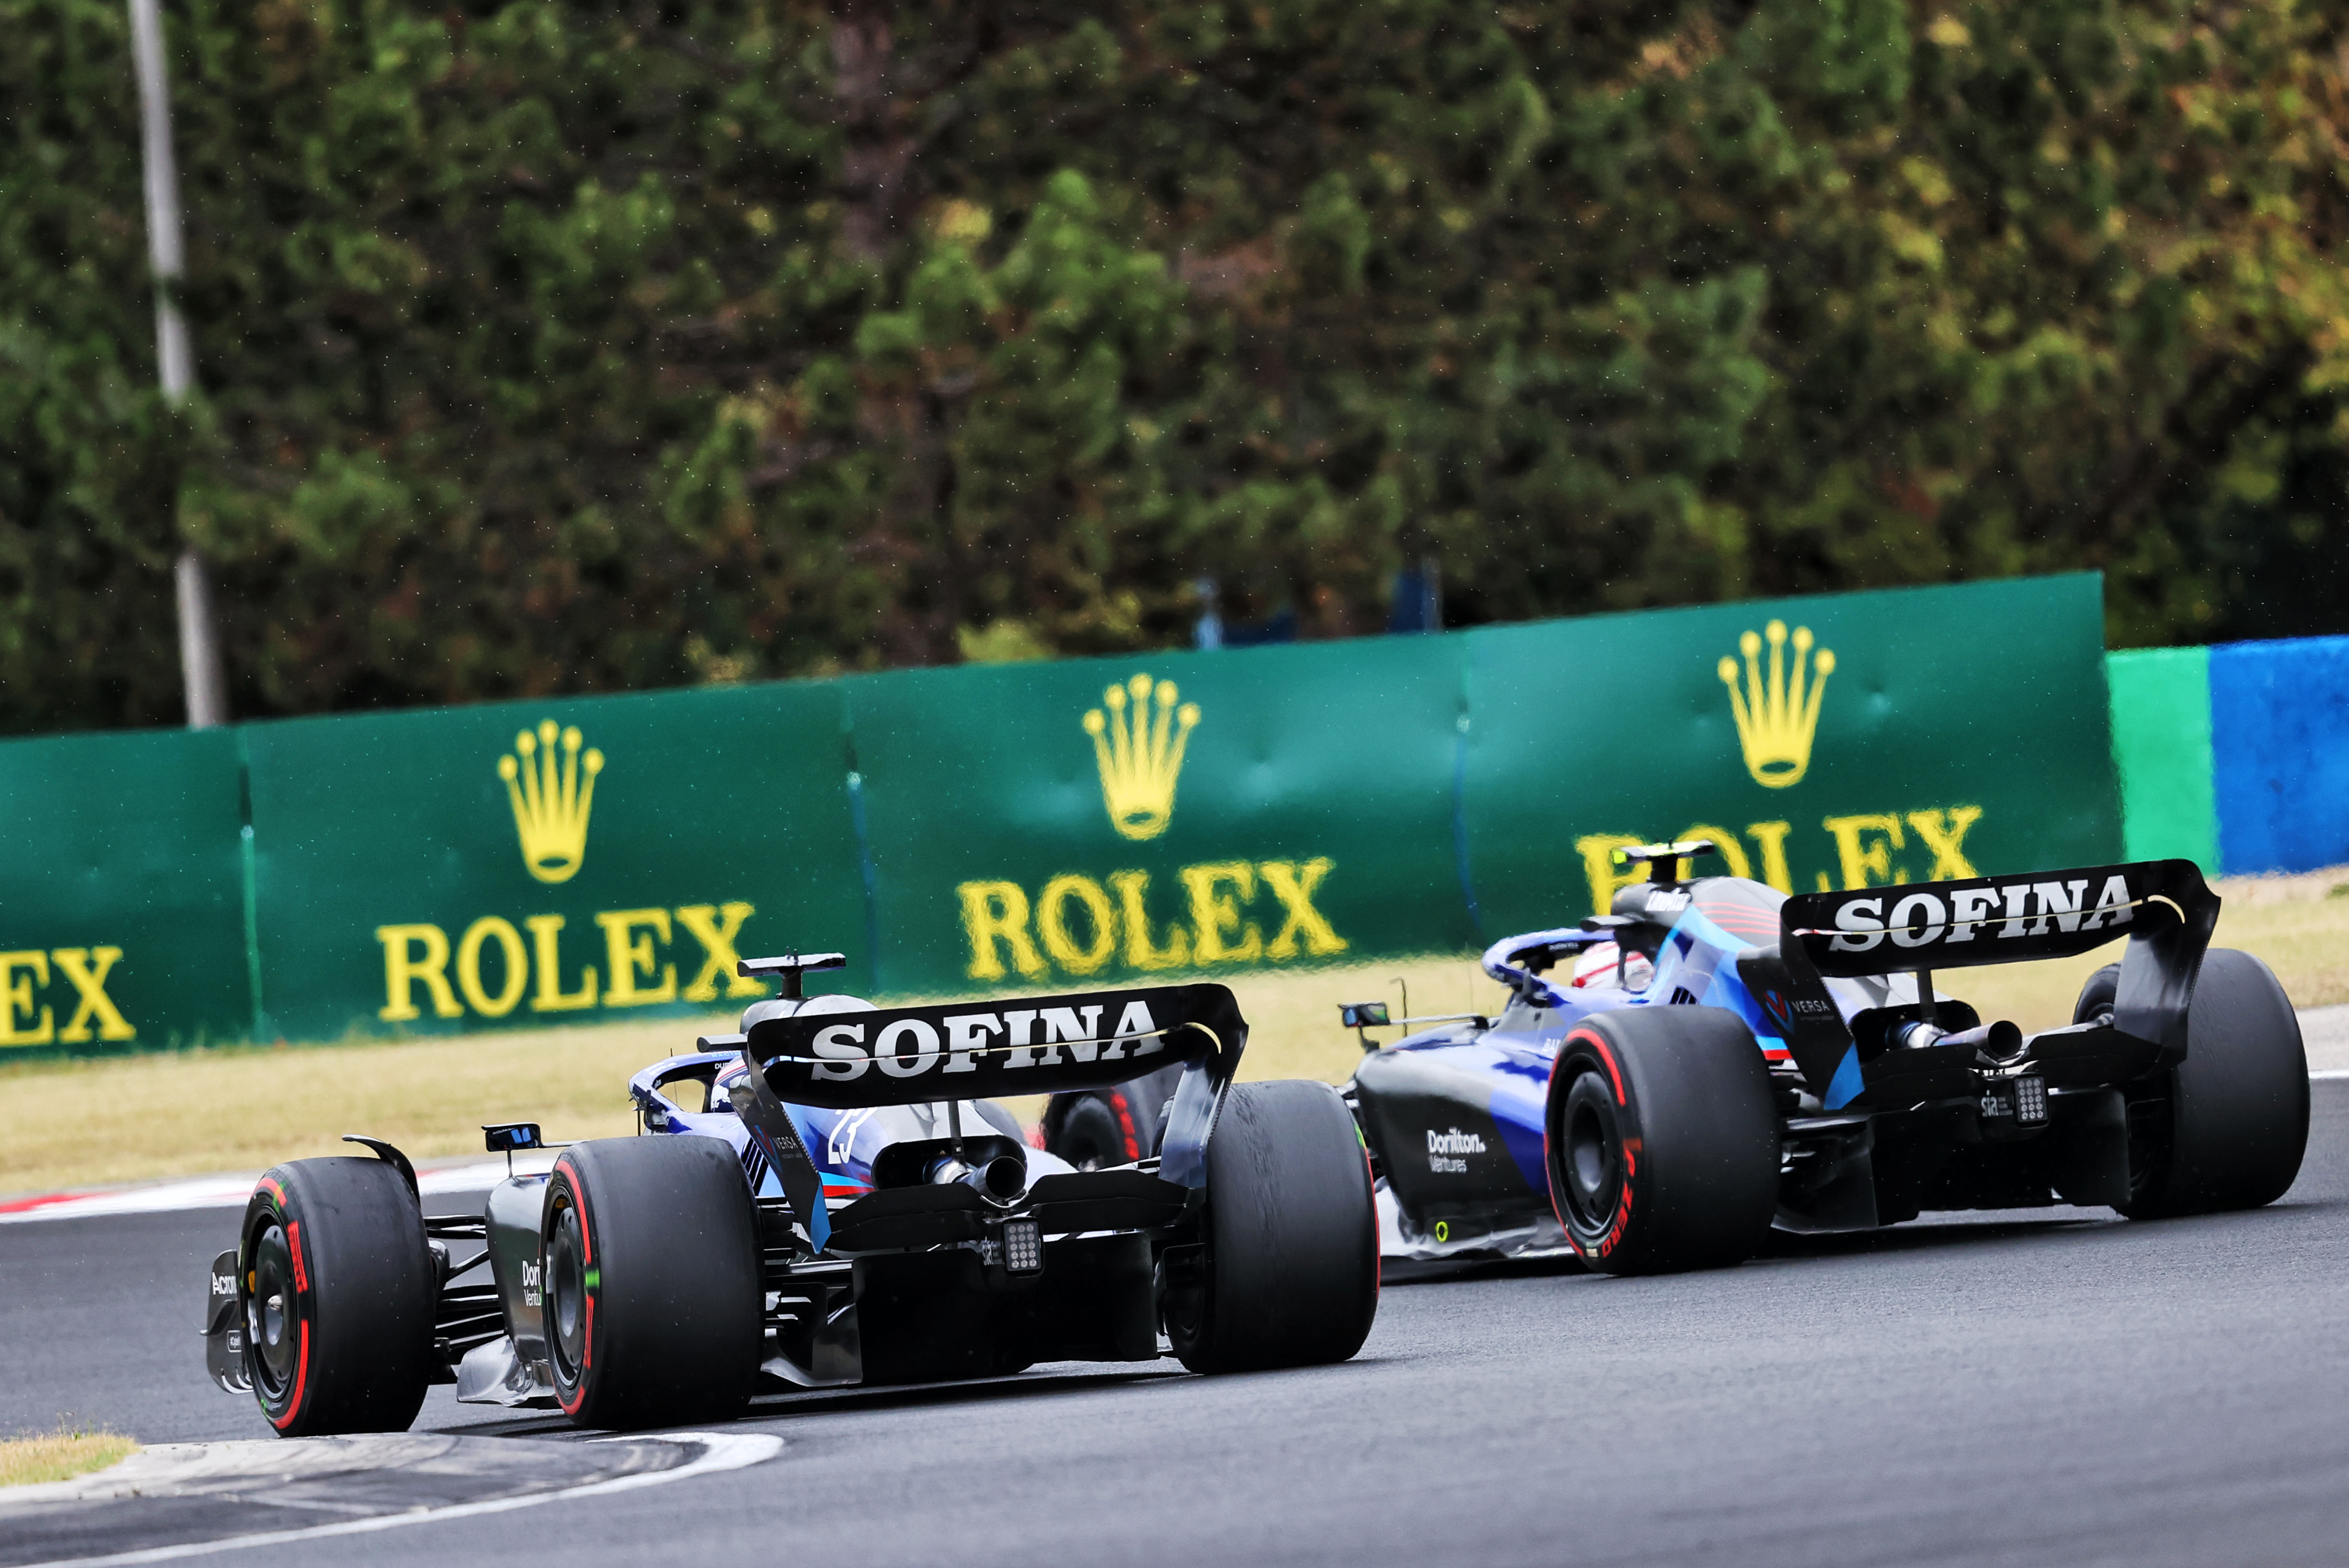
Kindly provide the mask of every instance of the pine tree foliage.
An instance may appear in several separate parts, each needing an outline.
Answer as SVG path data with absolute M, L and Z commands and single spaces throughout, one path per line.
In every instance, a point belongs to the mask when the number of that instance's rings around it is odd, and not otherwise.
M 119 0 L 0 0 L 0 724 L 19 730 L 174 721 L 180 709 L 169 562 L 185 540 L 214 563 L 236 711 L 254 715 L 1161 646 L 1185 641 L 1205 576 L 1237 619 L 1292 607 L 1309 636 L 1376 630 L 1398 566 L 1440 557 L 1451 618 L 1476 620 L 2089 566 L 2106 569 L 2115 639 L 2128 643 L 2342 628 L 2344 494 L 2349 494 L 2349 85 L 2342 7 L 2271 0 L 1792 0 L 1467 5 L 1450 0 L 1276 0 L 1213 4 L 981 0 L 173 0 L 168 21 L 200 395 L 175 410 L 157 396 L 127 19 Z

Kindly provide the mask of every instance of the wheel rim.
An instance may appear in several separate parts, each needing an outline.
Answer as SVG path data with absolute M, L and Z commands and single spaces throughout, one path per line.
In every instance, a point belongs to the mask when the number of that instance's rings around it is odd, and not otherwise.
M 1572 1222 L 1593 1234 L 1605 1229 L 1613 1218 L 1620 1193 L 1622 1171 L 1619 1127 L 1613 1105 L 1595 1074 L 1584 1073 L 1569 1090 L 1566 1099 L 1557 1161 L 1560 1189 Z
M 553 1349 L 558 1373 L 566 1383 L 577 1384 L 586 1358 L 586 1284 L 582 1259 L 584 1249 L 578 1210 L 565 1196 L 558 1198 L 546 1245 L 546 1306 Z
M 248 1276 L 244 1312 L 253 1377 L 264 1400 L 273 1405 L 282 1404 L 291 1392 L 296 1369 L 298 1328 L 294 1299 L 291 1251 L 285 1230 L 272 1219 L 257 1232 L 249 1252 L 253 1262 Z

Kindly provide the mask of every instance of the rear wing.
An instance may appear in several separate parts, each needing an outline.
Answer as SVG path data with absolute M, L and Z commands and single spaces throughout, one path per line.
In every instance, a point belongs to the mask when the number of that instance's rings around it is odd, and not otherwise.
M 1818 978 L 1869 976 L 2072 957 L 2126 937 L 2113 1026 L 2118 1032 L 2158 1047 L 2164 1063 L 2184 1059 L 2189 1006 L 2221 905 L 2192 861 L 2170 859 L 1790 897 L 1782 907 L 1780 954 L 1795 997 L 1790 1020 L 1795 1057 L 1809 1077 L 1816 1065 L 1830 1073 L 1850 1042 Z
M 1247 1028 L 1231 992 L 1219 984 L 1190 984 L 974 1003 L 941 1004 L 768 1019 L 751 1025 L 744 1054 L 781 1100 L 811 1106 L 841 1108 L 1039 1094 L 1106 1087 L 1174 1063 L 1206 1064 L 1212 1077 L 1229 1080 L 1245 1044 Z
M 1227 987 L 1198 983 L 988 1002 L 921 1005 L 854 1012 L 829 1012 L 760 1020 L 744 1035 L 707 1037 L 704 1048 L 739 1044 L 750 1073 L 734 1103 L 783 1184 L 811 1248 L 821 1251 L 830 1233 L 817 1179 L 788 1106 L 846 1108 L 1022 1096 L 1106 1087 L 1178 1062 L 1185 1066 L 1170 1108 L 1159 1156 L 1160 1179 L 1194 1190 L 1205 1189 L 1205 1147 L 1246 1044 L 1248 1027 Z

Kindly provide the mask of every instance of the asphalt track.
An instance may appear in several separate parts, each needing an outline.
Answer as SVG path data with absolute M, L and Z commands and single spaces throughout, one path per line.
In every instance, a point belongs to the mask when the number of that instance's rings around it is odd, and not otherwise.
M 2284 1202 L 2251 1214 L 2137 1225 L 2068 1210 L 1905 1226 L 1870 1237 L 1791 1244 L 1733 1272 L 1636 1282 L 1526 1272 L 1389 1287 L 1363 1355 L 1341 1367 L 1201 1380 L 1168 1362 L 1140 1369 L 1055 1368 L 947 1390 L 842 1391 L 761 1402 L 732 1432 L 781 1437 L 781 1453 L 750 1468 L 330 1540 L 243 1547 L 204 1561 L 446 1564 L 498 1558 L 583 1564 L 771 1560 L 856 1564 L 1213 1563 L 2337 1564 L 2349 1545 L 2349 1081 L 2318 1082 L 2309 1160 Z M 47 1428 L 62 1416 L 107 1423 L 152 1442 L 263 1436 L 254 1407 L 208 1385 L 196 1329 L 203 1266 L 233 1230 L 233 1211 L 212 1210 L 0 1226 L 0 1432 Z M 417 1429 L 516 1446 L 560 1468 L 581 1438 L 558 1422 L 458 1407 L 436 1389 Z M 26 1561 L 26 1542 L 0 1517 L 0 1561 Z M 82 1552 L 153 1542 L 94 1531 Z

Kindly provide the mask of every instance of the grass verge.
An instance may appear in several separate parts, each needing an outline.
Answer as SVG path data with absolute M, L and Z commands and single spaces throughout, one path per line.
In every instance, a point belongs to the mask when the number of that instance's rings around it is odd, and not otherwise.
M 0 1065 L 0 1195 L 264 1168 L 285 1159 L 349 1151 L 338 1136 L 354 1131 L 388 1138 L 419 1159 L 481 1154 L 478 1123 L 535 1119 L 557 1140 L 622 1135 L 633 1128 L 624 1082 L 639 1066 L 690 1047 L 696 1033 L 733 1027 L 729 1015 L 393 1044 L 213 1049 L 176 1055 Z M 1252 1029 L 1242 1076 L 1344 1079 L 1360 1055 L 1353 1036 L 1336 1024 L 1335 1002 L 1380 997 L 1421 1014 L 1498 1010 L 1503 994 L 1468 956 L 1443 955 L 1347 966 L 1228 976 Z M 2227 879 L 2217 941 L 2262 957 L 2302 1008 L 2349 1002 L 2349 897 L 2327 896 L 2349 882 L 2346 869 L 2294 877 Z M 2068 1022 L 2072 1002 L 2086 974 L 2121 951 L 2116 945 L 2081 961 L 1943 971 L 1940 988 L 2032 1030 Z
M 111 1432 L 60 1429 L 55 1432 L 26 1438 L 0 1439 L 0 1487 L 32 1484 L 62 1480 L 104 1469 L 139 1450 L 140 1445 L 130 1438 Z

